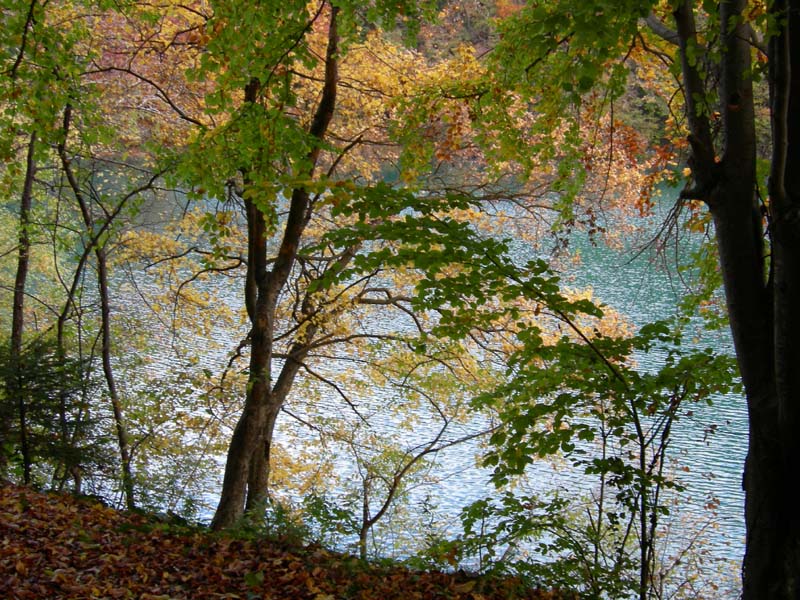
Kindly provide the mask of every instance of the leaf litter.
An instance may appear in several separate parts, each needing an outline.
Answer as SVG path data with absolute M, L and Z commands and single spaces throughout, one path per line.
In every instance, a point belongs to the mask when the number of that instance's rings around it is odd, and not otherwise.
M 0 486 L 0 598 L 11 600 L 71 599 L 118 599 L 161 600 L 194 599 L 289 600 L 561 600 L 572 597 L 548 590 L 526 589 L 514 578 L 497 579 L 434 571 L 414 571 L 401 566 L 386 567 L 365 563 L 349 555 L 332 552 L 316 546 L 293 547 L 281 542 L 261 539 L 239 539 L 209 532 L 203 528 L 167 525 L 152 515 L 117 511 L 93 499 L 43 492 L 5 483 Z

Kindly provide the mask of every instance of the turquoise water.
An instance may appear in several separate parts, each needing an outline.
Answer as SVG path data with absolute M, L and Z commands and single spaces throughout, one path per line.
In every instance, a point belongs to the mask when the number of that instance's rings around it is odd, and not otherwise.
M 743 396 L 731 394 L 714 396 L 712 405 L 697 405 L 685 408 L 691 415 L 682 417 L 675 425 L 672 434 L 675 444 L 671 453 L 680 467 L 676 472 L 679 479 L 687 488 L 683 498 L 673 512 L 673 519 L 689 521 L 691 525 L 707 524 L 702 538 L 716 560 L 740 561 L 744 547 L 744 497 L 741 485 L 742 470 L 746 453 L 748 427 L 745 402 Z M 686 238 L 668 245 L 665 253 L 659 254 L 649 250 L 639 253 L 639 247 L 632 245 L 619 249 L 591 245 L 585 236 L 576 235 L 573 240 L 574 247 L 580 251 L 582 263 L 564 273 L 565 279 L 574 283 L 577 288 L 592 287 L 596 299 L 623 313 L 633 324 L 640 326 L 650 321 L 672 316 L 686 288 L 674 268 L 674 256 L 697 246 L 697 238 Z M 699 318 L 693 320 L 693 329 L 683 342 L 690 347 L 711 348 L 720 353 L 734 354 L 729 330 L 709 331 L 704 329 Z M 660 357 L 643 355 L 637 357 L 643 369 L 656 365 Z M 655 215 L 651 221 L 653 228 L 660 222 L 664 215 Z M 663 201 L 665 206 L 671 201 L 667 198 Z

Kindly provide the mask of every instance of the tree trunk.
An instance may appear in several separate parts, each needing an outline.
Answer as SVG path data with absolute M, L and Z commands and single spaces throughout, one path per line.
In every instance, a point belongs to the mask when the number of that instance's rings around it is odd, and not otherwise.
M 106 253 L 104 246 L 97 246 L 95 253 L 98 264 L 98 286 L 101 303 L 101 323 L 102 339 L 101 348 L 103 369 L 113 413 L 121 461 L 123 491 L 127 508 L 132 511 L 135 507 L 134 483 L 129 439 L 121 399 L 118 392 L 111 360 L 111 318 L 108 288 L 108 278 Z
M 25 177 L 20 202 L 18 249 L 18 260 L 14 286 L 10 348 L 10 378 L 6 383 L 9 397 L 16 400 L 20 432 L 20 446 L 23 462 L 23 479 L 26 484 L 30 484 L 31 474 L 31 456 L 27 434 L 27 404 L 22 390 L 20 373 L 21 365 L 22 341 L 24 326 L 24 303 L 30 251 L 29 218 L 32 202 L 33 185 L 36 169 L 35 156 L 36 134 L 32 132 L 28 146 Z M 5 446 L 9 431 L 9 420 L 4 417 L 0 428 L 0 471 L 4 471 L 7 463 Z
M 295 263 L 298 247 L 307 222 L 310 197 L 307 190 L 300 188 L 293 190 L 282 240 L 271 269 L 267 269 L 266 244 L 266 225 L 263 214 L 249 198 L 245 200 L 248 229 L 248 262 L 245 289 L 245 302 L 251 323 L 250 339 L 251 347 L 250 367 L 244 409 L 235 429 L 228 452 L 221 496 L 211 527 L 218 530 L 232 526 L 248 511 L 260 510 L 267 498 L 270 452 L 275 421 L 291 386 L 273 386 L 272 379 L 273 340 L 278 299 L 288 280 Z M 325 82 L 309 133 L 318 140 L 324 139 L 334 112 L 338 82 L 338 59 L 337 8 L 332 6 L 325 63 Z M 257 102 L 261 82 L 254 77 L 245 90 L 245 102 Z M 311 166 L 307 175 L 313 176 L 320 150 L 316 144 L 306 158 Z
M 800 461 L 800 329 L 800 154 L 800 79 L 796 73 L 800 68 L 800 2 L 774 2 L 771 9 L 782 23 L 788 9 L 788 23 L 770 42 L 771 115 L 773 139 L 773 152 L 769 187 L 770 215 L 772 302 L 771 309 L 773 320 L 771 331 L 774 338 L 771 397 L 766 405 L 765 414 L 751 430 L 751 460 L 745 480 L 748 536 L 744 567 L 744 599 L 773 598 L 784 599 L 800 597 L 800 516 L 795 505 L 800 491 L 797 472 Z
M 66 152 L 66 143 L 71 125 L 72 107 L 68 103 L 64 110 L 63 121 L 63 139 L 59 144 L 57 149 L 66 178 L 79 207 L 87 234 L 87 243 L 92 243 L 97 263 L 97 281 L 101 307 L 101 360 L 110 400 L 117 434 L 117 441 L 120 454 L 122 477 L 122 486 L 127 509 L 135 509 L 135 499 L 129 439 L 124 419 L 124 413 L 121 400 L 118 393 L 111 360 L 111 316 L 108 286 L 107 259 L 105 249 L 94 235 L 95 224 L 91 209 L 76 178 L 69 158 Z M 116 210 L 106 218 L 110 219 L 117 215 Z M 103 227 L 107 227 L 107 222 Z
M 674 13 L 681 43 L 682 66 L 692 150 L 691 166 L 696 188 L 685 190 L 682 196 L 706 201 L 713 218 L 732 336 L 747 400 L 749 423 L 749 444 L 743 480 L 745 495 L 746 545 L 743 567 L 743 599 L 748 600 L 800 598 L 800 515 L 795 506 L 800 488 L 797 473 L 800 457 L 800 315 L 800 161 L 800 78 L 792 74 L 792 63 L 800 69 L 800 23 L 795 0 L 786 26 L 787 2 L 780 0 L 769 5 L 779 29 L 769 43 L 772 111 L 773 155 L 770 180 L 770 200 L 762 212 L 769 217 L 770 248 L 766 248 L 757 190 L 755 121 L 749 40 L 742 15 L 747 3 L 743 0 L 719 2 L 722 55 L 719 101 L 725 138 L 720 160 L 708 156 L 713 144 L 706 112 L 695 111 L 694 99 L 706 97 L 687 47 L 695 44 L 690 2 L 684 2 Z
M 375 522 L 371 520 L 370 511 L 370 507 L 372 480 L 372 476 L 368 471 L 362 481 L 362 505 L 361 524 L 359 530 L 359 539 L 358 543 L 359 551 L 359 556 L 362 560 L 366 561 L 368 557 L 368 538 L 370 529 Z
M 251 461 L 248 476 L 248 492 L 245 507 L 245 512 L 250 512 L 263 509 L 268 499 L 268 485 L 270 473 L 271 450 L 275 426 L 279 412 L 287 397 L 278 395 L 272 392 L 267 401 L 267 412 L 263 429 L 260 433 L 260 446 L 255 449 Z

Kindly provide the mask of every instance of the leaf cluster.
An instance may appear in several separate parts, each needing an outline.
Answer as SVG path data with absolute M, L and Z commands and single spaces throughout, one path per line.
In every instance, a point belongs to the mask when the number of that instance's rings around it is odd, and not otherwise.
M 338 249 L 364 245 L 366 251 L 356 256 L 352 267 L 329 275 L 341 281 L 378 270 L 408 268 L 419 274 L 412 303 L 418 309 L 436 311 L 440 316 L 434 335 L 461 339 L 470 331 L 494 320 L 503 312 L 514 318 L 520 314 L 513 301 L 523 298 L 530 302 L 537 302 L 556 313 L 601 316 L 602 312 L 588 300 L 570 300 L 561 292 L 558 279 L 544 260 L 532 260 L 524 265 L 516 265 L 509 255 L 509 241 L 483 235 L 472 223 L 454 218 L 448 211 L 468 208 L 475 202 L 467 195 L 429 196 L 391 187 L 386 183 L 361 189 L 348 203 L 333 207 L 333 215 L 357 216 L 353 223 L 327 233 L 322 240 Z
M 589 451 L 578 444 L 609 436 L 622 448 L 637 443 L 637 436 L 643 435 L 633 426 L 638 419 L 652 418 L 653 431 L 658 431 L 663 418 L 676 419 L 681 415 L 679 408 L 686 403 L 710 402 L 714 395 L 737 391 L 735 363 L 730 356 L 716 354 L 710 349 L 686 351 L 680 347 L 680 336 L 670 329 L 667 322 L 657 322 L 643 327 L 635 336 L 628 338 L 601 337 L 589 345 L 564 337 L 549 346 L 534 331 L 524 334 L 525 345 L 508 363 L 513 375 L 509 383 L 477 399 L 476 404 L 494 407 L 504 425 L 492 438 L 494 449 L 486 456 L 486 464 L 495 468 L 494 477 L 498 485 L 508 484 L 510 476 L 522 474 L 535 457 L 546 457 L 562 451 L 589 474 L 614 473 L 619 483 L 626 484 L 645 476 L 644 472 L 619 473 L 617 457 L 604 462 L 585 458 Z M 642 372 L 636 366 L 635 357 L 638 352 L 663 356 L 662 366 L 654 372 Z M 646 441 L 656 441 L 651 432 Z

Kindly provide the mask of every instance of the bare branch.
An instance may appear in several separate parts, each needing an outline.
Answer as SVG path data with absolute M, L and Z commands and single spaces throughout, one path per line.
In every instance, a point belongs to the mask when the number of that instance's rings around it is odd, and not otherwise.
M 670 44 L 679 45 L 679 36 L 677 32 L 669 27 L 658 18 L 652 11 L 643 21 L 654 34 Z
M 336 393 L 350 408 L 353 412 L 364 424 L 369 425 L 368 421 L 361 413 L 358 409 L 355 404 L 338 384 L 314 370 L 306 363 L 303 363 L 303 369 L 319 381 L 333 389 Z
M 128 67 L 104 67 L 98 66 L 98 68 L 87 72 L 86 74 L 97 74 L 109 72 L 118 72 L 128 74 L 152 87 L 157 93 L 160 98 L 178 115 L 180 119 L 201 127 L 207 126 L 203 122 L 189 115 L 175 103 L 169 95 L 158 83 Z

